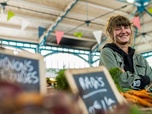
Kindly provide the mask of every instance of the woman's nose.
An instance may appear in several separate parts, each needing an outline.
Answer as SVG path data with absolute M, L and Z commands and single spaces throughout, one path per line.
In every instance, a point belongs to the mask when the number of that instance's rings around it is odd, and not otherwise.
M 121 33 L 125 33 L 126 31 L 127 30 L 123 27 L 121 27 Z

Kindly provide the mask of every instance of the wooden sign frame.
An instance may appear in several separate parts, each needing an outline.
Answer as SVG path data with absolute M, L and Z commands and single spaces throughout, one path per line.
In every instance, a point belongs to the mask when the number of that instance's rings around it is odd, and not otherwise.
M 78 86 L 74 78 L 74 76 L 76 76 L 80 74 L 83 74 L 87 73 L 87 74 L 89 73 L 102 72 L 105 74 L 105 78 L 106 78 L 110 86 L 110 87 L 112 90 L 119 104 L 121 104 L 127 101 L 125 101 L 125 100 L 120 94 L 116 87 L 116 85 L 115 85 L 113 80 L 108 71 L 104 66 L 99 66 L 101 67 L 84 68 L 80 69 L 69 69 L 65 71 L 66 78 L 73 93 L 75 94 L 79 94 L 80 92 L 78 88 Z M 83 110 L 83 114 L 89 114 L 89 113 L 85 104 L 81 96 L 79 100 L 79 105 L 82 109 Z
M 15 50 L 11 49 L 7 49 L 7 47 L 5 48 L 6 47 L 1 47 L 0 50 L 0 55 L 3 56 L 3 55 L 6 56 L 4 55 L 12 56 L 18 58 L 25 59 L 23 58 L 30 60 L 36 61 L 38 64 L 38 70 L 39 78 L 38 76 L 39 80 L 39 86 L 40 90 L 38 92 L 41 94 L 46 94 L 47 92 L 46 85 L 45 70 L 45 64 L 44 59 L 42 55 L 36 53 L 32 53 L 24 50 L 14 49 Z

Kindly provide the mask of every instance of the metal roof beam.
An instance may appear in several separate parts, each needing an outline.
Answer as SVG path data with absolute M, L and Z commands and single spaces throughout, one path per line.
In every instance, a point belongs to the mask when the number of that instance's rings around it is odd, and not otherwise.
M 57 17 L 55 22 L 57 22 L 53 24 L 48 27 L 47 32 L 46 32 L 40 37 L 39 42 L 40 44 L 45 42 L 47 38 L 56 27 L 62 20 L 66 15 L 78 1 L 79 0 L 75 0 L 75 1 L 70 2 L 68 6 L 65 8 L 65 12 L 61 13 L 61 15 Z
M 38 41 L 34 40 L 32 40 L 32 38 L 25 39 L 16 37 L 6 36 L 0 35 L 0 39 L 1 39 L 13 41 L 25 42 L 34 43 L 38 44 Z M 14 40 L 12 40 L 12 39 L 13 39 Z
M 116 10 L 108 7 L 105 7 L 100 5 L 94 4 L 88 2 L 88 4 L 87 2 L 88 6 L 98 8 L 106 11 L 110 11 L 110 12 L 114 10 Z M 120 14 L 127 15 L 128 15 L 128 13 L 118 10 L 116 11 L 114 11 Z M 86 5 L 86 2 L 82 1 L 79 1 L 80 4 Z

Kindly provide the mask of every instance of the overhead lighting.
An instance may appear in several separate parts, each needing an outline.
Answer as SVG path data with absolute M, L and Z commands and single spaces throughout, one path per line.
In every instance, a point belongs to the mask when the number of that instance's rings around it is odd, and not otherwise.
M 135 5 L 139 7 L 141 7 L 141 4 L 137 2 L 135 2 Z
M 128 3 L 132 3 L 136 0 L 127 0 Z
M 146 2 L 144 2 L 144 6 L 147 6 L 149 4 L 148 1 Z

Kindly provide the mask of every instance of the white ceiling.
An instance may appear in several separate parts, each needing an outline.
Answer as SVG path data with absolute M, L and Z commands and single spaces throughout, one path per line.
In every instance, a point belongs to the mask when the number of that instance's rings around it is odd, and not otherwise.
M 0 39 L 25 42 L 40 44 L 43 40 L 44 41 L 43 45 L 58 46 L 73 48 L 82 49 L 92 50 L 98 45 L 96 40 L 93 34 L 94 31 L 102 30 L 104 32 L 105 27 L 107 20 L 110 16 L 120 14 L 125 16 L 129 18 L 130 20 L 134 18 L 135 14 L 139 14 L 140 16 L 141 29 L 138 29 L 135 39 L 135 47 L 138 52 L 146 52 L 152 50 L 152 14 L 149 14 L 145 11 L 139 11 L 143 8 L 148 9 L 152 8 L 152 0 L 136 0 L 139 2 L 148 1 L 150 5 L 143 7 L 138 7 L 134 4 L 130 4 L 124 0 L 0 0 L 1 5 L 0 9 L 2 10 L 2 4 L 6 2 L 3 12 L 0 16 Z M 59 45 L 57 45 L 56 40 L 55 31 L 63 31 L 64 35 Z M 39 39 L 38 32 L 39 34 L 38 28 L 41 27 L 47 29 Z M 16 15 L 7 22 L 8 11 L 11 11 Z M 76 32 L 83 32 L 83 37 L 79 38 L 73 35 Z M 24 21 L 29 22 L 29 25 L 23 30 L 21 30 Z M 90 20 L 90 23 L 87 27 L 86 20 Z M 101 42 L 100 49 L 102 46 L 106 42 Z M 103 34 L 102 38 L 106 38 L 104 34 Z

